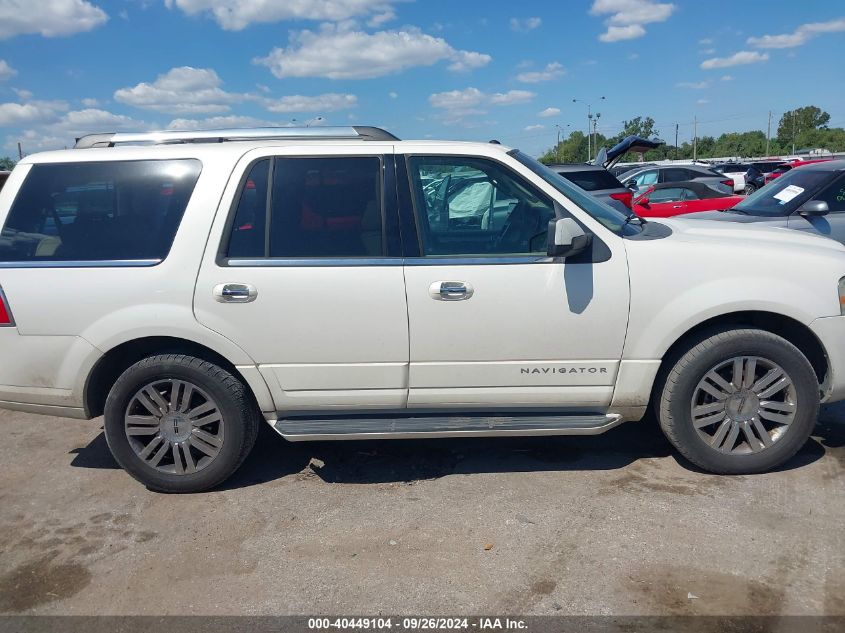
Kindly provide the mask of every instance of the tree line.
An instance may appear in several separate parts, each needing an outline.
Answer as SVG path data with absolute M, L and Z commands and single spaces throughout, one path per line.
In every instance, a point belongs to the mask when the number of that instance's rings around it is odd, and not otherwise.
M 726 157 L 757 157 L 793 154 L 793 150 L 822 148 L 835 152 L 845 151 L 845 127 L 832 128 L 828 126 L 830 115 L 816 106 L 806 106 L 783 113 L 767 147 L 766 132 L 761 130 L 742 132 L 727 132 L 717 137 L 709 136 L 698 137 L 695 149 L 692 142 L 684 142 L 676 146 L 669 141 L 674 140 L 674 129 L 664 131 L 665 136 L 661 136 L 653 118 L 638 116 L 629 121 L 623 121 L 623 128 L 617 135 L 608 137 L 598 132 L 595 137 L 597 147 L 609 148 L 631 134 L 647 138 L 660 137 L 668 143 L 644 154 L 644 161 L 652 161 L 672 159 L 692 159 L 694 154 L 699 158 Z M 550 165 L 559 162 L 583 162 L 587 160 L 588 146 L 587 134 L 575 130 L 564 140 L 541 156 L 540 161 Z M 639 154 L 627 154 L 622 161 L 639 161 Z M 593 147 L 592 156 L 596 153 Z

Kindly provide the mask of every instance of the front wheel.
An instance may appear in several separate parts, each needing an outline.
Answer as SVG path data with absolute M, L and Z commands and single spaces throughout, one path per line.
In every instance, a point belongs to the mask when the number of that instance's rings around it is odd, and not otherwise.
M 680 357 L 665 377 L 656 405 L 659 421 L 666 436 L 685 457 L 703 469 L 720 474 L 746 474 L 763 472 L 777 467 L 795 454 L 806 442 L 815 424 L 819 406 L 819 385 L 813 368 L 801 351 L 783 338 L 769 332 L 755 329 L 734 329 L 716 333 L 701 339 Z
M 237 469 L 251 450 L 257 436 L 259 415 L 243 383 L 225 369 L 203 360 L 185 355 L 165 354 L 146 358 L 129 367 L 117 380 L 108 395 L 104 411 L 106 440 L 115 459 L 128 473 L 151 489 L 164 492 L 198 492 L 218 485 Z
M 749 195 L 753 194 L 756 190 L 756 187 L 752 184 L 746 184 L 745 189 L 744 191 L 745 195 Z

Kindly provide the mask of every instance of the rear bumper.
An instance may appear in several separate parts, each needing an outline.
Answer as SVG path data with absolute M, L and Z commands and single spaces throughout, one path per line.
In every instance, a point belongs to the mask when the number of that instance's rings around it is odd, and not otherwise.
M 845 315 L 836 317 L 826 317 L 817 319 L 810 324 L 810 329 L 817 337 L 824 347 L 828 363 L 828 372 L 825 382 L 822 386 L 823 395 L 822 402 L 833 402 L 845 400 Z

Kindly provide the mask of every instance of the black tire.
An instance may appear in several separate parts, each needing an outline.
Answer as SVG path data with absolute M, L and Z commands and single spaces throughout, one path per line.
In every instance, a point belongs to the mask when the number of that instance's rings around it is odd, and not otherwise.
M 745 188 L 744 192 L 746 196 L 750 195 L 756 191 L 756 187 L 754 185 L 748 184 L 745 187 Z
M 187 493 L 204 491 L 220 484 L 235 472 L 249 454 L 257 437 L 260 414 L 245 385 L 228 371 L 212 363 L 191 356 L 176 354 L 165 354 L 145 358 L 126 369 L 111 388 L 107 398 L 104 411 L 106 440 L 115 459 L 130 475 L 152 490 L 173 493 Z M 187 381 L 198 387 L 213 399 L 225 424 L 225 437 L 215 457 L 203 468 L 192 473 L 180 474 L 162 472 L 149 465 L 133 450 L 125 429 L 125 416 L 132 400 L 140 389 L 154 381 L 165 381 L 169 379 Z
M 655 408 L 660 425 L 667 438 L 688 460 L 705 470 L 718 474 L 750 474 L 764 472 L 775 468 L 793 456 L 806 442 L 816 422 L 819 408 L 819 386 L 817 377 L 810 363 L 800 350 L 783 338 L 764 330 L 744 328 L 709 332 L 694 340 L 686 351 L 680 353 L 666 371 L 655 395 Z M 692 403 L 696 388 L 707 372 L 722 362 L 742 356 L 755 356 L 778 364 L 791 380 L 795 390 L 795 416 L 783 433 L 772 445 L 756 453 L 728 454 L 713 447 L 703 439 L 693 425 Z

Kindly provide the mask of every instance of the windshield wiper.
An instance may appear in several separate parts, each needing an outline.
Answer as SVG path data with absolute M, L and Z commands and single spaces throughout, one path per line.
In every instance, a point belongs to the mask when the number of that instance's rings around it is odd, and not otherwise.
M 725 209 L 725 212 L 734 213 L 745 215 L 751 215 L 749 212 L 741 209 L 733 208 L 728 208 L 730 209 Z

